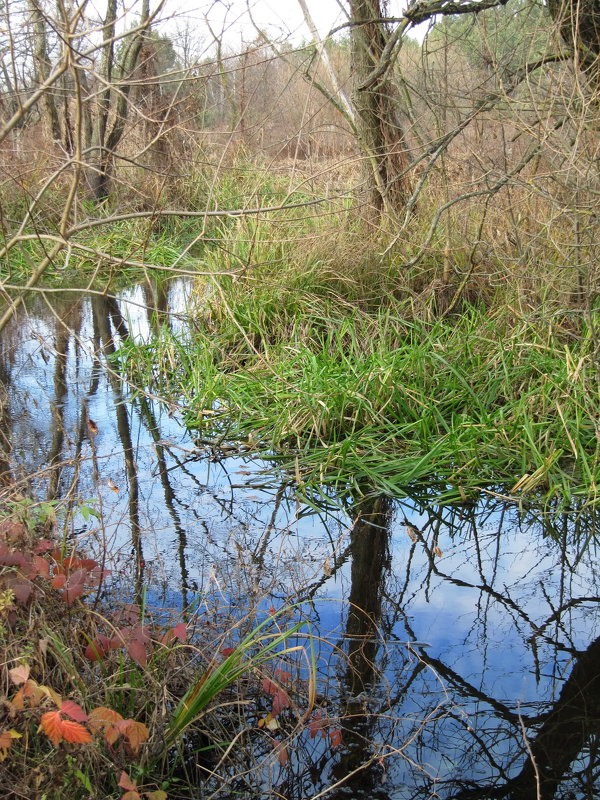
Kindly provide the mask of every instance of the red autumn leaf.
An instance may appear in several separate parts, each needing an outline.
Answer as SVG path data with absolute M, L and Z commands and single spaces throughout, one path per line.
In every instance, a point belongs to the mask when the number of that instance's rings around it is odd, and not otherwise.
M 288 749 L 284 746 L 280 740 L 275 739 L 273 742 L 273 748 L 277 751 L 278 755 L 278 760 L 281 766 L 285 766 L 289 759 Z
M 284 691 L 280 690 L 274 695 L 273 700 L 271 714 L 275 717 L 279 715 L 284 708 L 290 707 L 290 701 L 288 695 Z
M 185 642 L 187 638 L 187 625 L 183 622 L 181 622 L 172 628 L 172 633 L 174 637 L 178 639 L 182 642 Z
M 59 711 L 53 711 L 42 714 L 41 721 L 41 728 L 55 745 L 59 744 L 62 740 L 72 743 L 86 743 L 92 740 L 90 732 L 77 722 L 63 719 Z
M 234 652 L 235 648 L 231 647 L 228 647 L 221 650 L 221 655 L 226 658 L 228 657 Z
M 33 552 L 39 554 L 43 554 L 49 552 L 54 547 L 54 543 L 48 539 L 41 539 L 33 546 Z
M 87 570 L 81 569 L 76 569 L 69 577 L 64 587 L 63 597 L 68 604 L 72 603 L 78 597 L 80 597 L 83 593 L 85 582 L 88 575 Z
M 33 591 L 33 584 L 25 578 L 9 576 L 4 582 L 5 588 L 12 591 L 17 601 L 22 605 L 26 605 Z
M 269 679 L 263 679 L 261 682 L 261 686 L 266 693 L 274 696 L 280 691 L 279 687 Z
M 129 642 L 127 649 L 128 653 L 133 660 L 144 668 L 147 664 L 147 654 L 146 645 L 143 640 L 138 639 L 134 639 Z
M 105 657 L 109 652 L 111 648 L 111 639 L 100 633 L 85 649 L 84 654 L 87 659 L 91 661 L 96 661 Z
M 5 566 L 15 566 L 23 568 L 27 566 L 27 560 L 24 554 L 20 552 L 13 552 L 4 546 L 1 547 L 0 554 L 0 563 Z
M 66 715 L 76 722 L 88 722 L 88 717 L 81 707 L 72 701 L 68 700 L 62 703 L 59 709 L 61 713 Z
M 334 729 L 329 732 L 330 742 L 332 748 L 337 748 L 342 742 L 342 733 L 340 729 Z
M 80 558 L 78 566 L 89 572 L 100 566 L 98 562 L 92 559 L 86 558 Z
M 55 575 L 51 583 L 52 588 L 62 589 L 65 584 L 67 580 L 67 575 L 60 573 Z
M 137 785 L 130 777 L 126 771 L 122 771 L 118 783 L 119 787 L 129 791 L 137 791 Z
M 290 680 L 292 676 L 291 673 L 278 667 L 275 671 L 275 675 L 279 678 L 280 681 L 285 683 Z
M 30 669 L 29 665 L 24 664 L 13 668 L 9 670 L 10 680 L 17 686 L 18 686 L 27 682 L 29 677 Z
M 43 558 L 38 555 L 34 555 L 32 565 L 34 569 L 35 575 L 44 578 L 50 578 L 50 565 L 47 559 Z
M 324 723 L 324 721 L 320 712 L 317 712 L 313 717 L 308 727 L 309 727 L 310 738 L 314 739 L 319 731 L 322 731 Z
M 21 537 L 26 533 L 26 529 L 23 524 L 9 519 L 5 519 L 0 522 L 0 537 L 8 541 L 15 541 Z

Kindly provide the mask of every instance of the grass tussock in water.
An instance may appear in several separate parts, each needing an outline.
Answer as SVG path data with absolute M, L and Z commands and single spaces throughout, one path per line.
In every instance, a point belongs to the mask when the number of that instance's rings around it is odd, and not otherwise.
M 410 303 L 386 293 L 373 303 L 379 281 L 372 280 L 373 297 L 362 303 L 339 292 L 344 278 L 314 268 L 286 283 L 273 277 L 249 281 L 215 280 L 206 290 L 204 306 L 189 337 L 178 338 L 166 332 L 160 341 L 120 353 L 134 381 L 183 404 L 188 425 L 208 436 L 249 444 L 252 449 L 292 471 L 300 485 L 332 484 L 356 490 L 367 483 L 378 491 L 401 496 L 408 485 L 434 478 L 448 486 L 448 497 L 463 497 L 479 487 L 502 485 L 517 497 L 533 490 L 568 501 L 574 494 L 597 498 L 599 446 L 597 415 L 597 375 L 594 365 L 594 333 L 581 314 L 574 325 L 566 315 L 534 313 L 529 320 L 500 307 L 493 311 L 463 304 L 461 312 L 433 321 L 419 319 Z M 347 275 L 348 286 L 355 289 L 358 281 Z

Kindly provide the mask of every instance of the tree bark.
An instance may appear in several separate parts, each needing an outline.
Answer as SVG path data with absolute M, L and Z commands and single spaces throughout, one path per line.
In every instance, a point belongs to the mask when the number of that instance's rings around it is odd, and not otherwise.
M 50 74 L 50 61 L 48 49 L 46 30 L 46 20 L 42 10 L 37 0 L 28 0 L 28 5 L 33 25 L 33 40 L 34 62 L 36 83 L 38 87 L 47 80 Z M 41 97 L 44 124 L 51 138 L 56 142 L 61 142 L 61 127 L 52 89 L 47 89 Z
M 350 0 L 353 86 L 352 96 L 358 140 L 364 155 L 364 181 L 367 203 L 371 217 L 378 218 L 383 212 L 393 215 L 403 208 L 409 195 L 408 181 L 404 171 L 408 162 L 405 136 L 399 117 L 399 99 L 390 75 L 394 63 L 393 48 L 389 47 L 390 33 L 381 20 L 384 15 L 381 0 Z
M 548 7 L 551 17 L 558 25 L 562 39 L 573 53 L 577 63 L 596 88 L 600 88 L 600 0 L 548 0 Z

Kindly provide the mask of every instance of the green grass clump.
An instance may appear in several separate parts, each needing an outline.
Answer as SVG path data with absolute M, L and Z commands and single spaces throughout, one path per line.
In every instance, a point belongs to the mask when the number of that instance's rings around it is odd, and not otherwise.
M 499 314 L 490 317 L 476 307 L 458 316 L 429 323 L 406 317 L 406 307 L 393 303 L 373 314 L 288 291 L 274 296 L 264 285 L 248 295 L 218 289 L 206 317 L 187 342 L 170 336 L 128 354 L 133 380 L 152 384 L 153 390 L 176 400 L 185 407 L 188 426 L 228 441 L 249 443 L 256 452 L 294 473 L 298 482 L 309 487 L 326 484 L 356 492 L 367 483 L 375 490 L 401 496 L 411 484 L 434 479 L 449 487 L 449 495 L 462 496 L 480 487 L 505 485 L 518 495 L 533 490 L 568 500 L 574 495 L 584 495 L 596 502 L 599 460 L 593 335 L 586 325 L 570 340 L 556 322 L 540 319 L 515 321 Z

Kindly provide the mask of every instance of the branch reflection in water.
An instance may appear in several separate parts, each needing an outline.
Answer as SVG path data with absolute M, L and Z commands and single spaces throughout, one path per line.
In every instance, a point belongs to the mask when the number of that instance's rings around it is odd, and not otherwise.
M 308 726 L 290 729 L 289 763 L 273 766 L 272 750 L 252 730 L 252 713 L 245 721 L 250 732 L 221 766 L 220 779 L 202 777 L 198 796 L 228 797 L 234 789 L 251 796 L 399 799 L 586 798 L 600 796 L 598 748 L 600 642 L 598 626 L 598 573 L 591 544 L 597 532 L 597 519 L 590 511 L 556 514 L 511 508 L 490 495 L 474 507 L 437 507 L 432 486 L 429 503 L 370 496 L 345 511 L 314 513 L 298 501 L 287 483 L 268 485 L 259 476 L 263 466 L 239 454 L 223 461 L 198 446 L 173 415 L 147 397 L 131 397 L 113 354 L 128 336 L 149 336 L 168 320 L 167 307 L 184 289 L 142 287 L 127 293 L 128 302 L 98 296 L 37 299 L 4 334 L 0 364 L 0 468 L 4 481 L 17 482 L 38 498 L 64 499 L 72 507 L 97 496 L 102 522 L 77 516 L 67 536 L 78 539 L 113 570 L 112 589 L 134 599 L 145 594 L 149 606 L 177 608 L 201 624 L 224 625 L 253 609 L 281 608 L 302 601 L 297 613 L 310 618 L 317 654 L 319 700 L 332 735 L 312 737 Z M 156 312 L 146 313 L 145 302 L 154 296 Z M 249 763 L 254 767 L 252 779 L 245 777 Z

